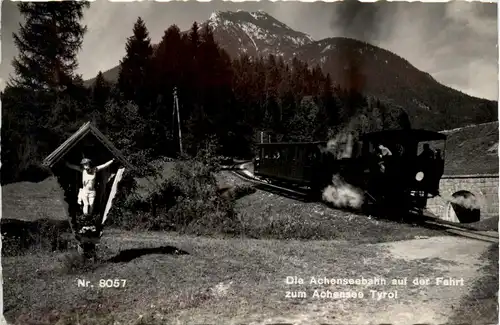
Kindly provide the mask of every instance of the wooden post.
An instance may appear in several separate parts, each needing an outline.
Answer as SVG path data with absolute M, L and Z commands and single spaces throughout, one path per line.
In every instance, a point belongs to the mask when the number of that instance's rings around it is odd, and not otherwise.
M 114 180 L 112 185 L 108 199 L 105 206 L 101 222 L 101 225 L 105 225 L 104 224 L 108 216 L 108 214 L 112 206 L 113 201 L 117 193 L 118 187 L 118 183 L 121 181 L 125 168 L 119 168 L 115 176 L 114 175 Z
M 263 144 L 264 142 L 264 133 L 262 130 L 260 133 L 260 143 Z M 265 148 L 261 147 L 260 158 L 261 161 L 264 157 L 264 149 Z
M 178 101 L 177 93 L 177 89 L 178 88 L 174 87 L 174 104 L 177 117 L 178 130 L 179 142 L 179 147 L 181 156 L 183 154 L 182 141 L 181 128 L 180 121 L 180 117 Z

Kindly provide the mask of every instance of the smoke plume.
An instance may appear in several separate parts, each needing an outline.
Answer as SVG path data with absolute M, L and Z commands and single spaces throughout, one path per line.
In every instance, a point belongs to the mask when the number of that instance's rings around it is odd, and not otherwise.
M 347 132 L 341 132 L 335 136 L 335 137 L 328 141 L 326 147 L 320 149 L 322 153 L 328 153 L 333 155 L 336 159 L 351 158 L 353 151 L 353 135 Z
M 324 190 L 322 196 L 324 200 L 328 202 L 333 204 L 336 208 L 345 208 L 360 209 L 363 203 L 363 195 L 360 190 L 342 180 L 342 178 L 338 175 L 334 175 L 332 178 L 332 185 L 327 186 Z
M 345 208 L 360 209 L 363 203 L 363 195 L 361 191 L 343 180 L 340 175 L 336 174 L 332 178 L 332 184 L 325 188 L 322 195 L 323 199 L 338 208 Z M 353 153 L 353 148 L 354 138 L 351 132 L 343 131 L 338 133 L 331 139 L 327 143 L 326 147 L 320 148 L 322 152 L 332 155 L 336 159 L 347 159 L 352 157 Z

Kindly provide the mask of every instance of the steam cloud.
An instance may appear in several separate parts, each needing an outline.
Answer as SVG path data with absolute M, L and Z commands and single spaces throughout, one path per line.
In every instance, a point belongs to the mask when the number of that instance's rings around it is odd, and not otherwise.
M 332 139 L 328 141 L 326 147 L 320 149 L 324 153 L 329 153 L 333 155 L 337 159 L 348 158 L 352 158 L 353 146 L 353 135 L 349 133 L 345 132 L 341 132 Z
M 363 195 L 360 190 L 342 180 L 339 175 L 334 175 L 332 178 L 332 185 L 327 186 L 324 190 L 322 196 L 325 201 L 332 203 L 335 207 L 340 208 L 347 208 L 358 209 L 362 207 L 363 201 Z
M 347 208 L 358 209 L 362 206 L 364 197 L 361 191 L 345 181 L 336 173 L 332 178 L 332 184 L 325 188 L 322 194 L 324 200 L 331 203 L 338 208 Z M 351 158 L 353 150 L 353 134 L 346 132 L 341 132 L 332 139 L 327 142 L 327 146 L 321 150 L 332 155 L 337 159 Z

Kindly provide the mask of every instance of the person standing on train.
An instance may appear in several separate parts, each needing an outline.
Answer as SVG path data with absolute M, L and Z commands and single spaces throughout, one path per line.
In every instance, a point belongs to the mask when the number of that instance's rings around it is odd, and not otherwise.
M 435 155 L 434 151 L 431 149 L 429 144 L 427 143 L 426 143 L 423 145 L 423 149 L 419 157 L 421 159 L 424 161 L 429 161 L 434 159 Z
M 379 169 L 381 173 L 385 173 L 386 169 L 386 163 L 385 159 L 388 157 L 392 156 L 392 153 L 388 148 L 381 144 L 379 144 L 376 148 L 377 156 L 378 160 L 377 164 L 378 162 Z
M 380 144 L 378 147 L 381 159 L 387 156 L 392 156 L 392 152 L 386 147 L 384 145 Z
M 435 158 L 435 154 L 428 143 L 424 143 L 422 151 L 418 157 L 418 162 L 424 174 L 424 178 L 423 183 L 424 188 L 429 189 L 433 186 L 433 180 L 435 180 L 435 174 L 433 169 L 433 163 Z

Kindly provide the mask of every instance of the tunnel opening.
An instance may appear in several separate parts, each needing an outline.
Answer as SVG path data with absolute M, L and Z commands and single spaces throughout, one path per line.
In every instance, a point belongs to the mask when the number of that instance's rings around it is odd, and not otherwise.
M 453 194 L 448 203 L 446 212 L 448 220 L 453 222 L 462 223 L 471 223 L 475 222 L 480 221 L 480 208 L 476 196 L 470 192 L 462 190 L 457 192 Z

